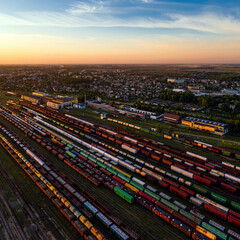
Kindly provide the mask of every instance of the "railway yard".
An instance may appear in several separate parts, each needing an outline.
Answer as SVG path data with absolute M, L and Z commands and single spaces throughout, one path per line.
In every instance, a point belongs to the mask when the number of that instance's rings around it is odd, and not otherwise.
M 173 138 L 169 135 L 149 137 L 143 136 L 140 129 L 133 125 L 127 127 L 140 131 L 134 132 L 120 126 L 128 124 L 110 118 L 104 122 L 96 121 L 67 114 L 21 100 L 16 100 L 10 105 L 1 105 L 0 110 L 0 183 L 1 192 L 0 215 L 0 236 L 4 239 L 86 239 L 93 240 L 100 239 L 118 240 L 162 239 L 235 240 L 240 240 L 240 172 L 239 153 L 235 152 L 195 140 L 186 140 L 182 142 L 167 142 Z

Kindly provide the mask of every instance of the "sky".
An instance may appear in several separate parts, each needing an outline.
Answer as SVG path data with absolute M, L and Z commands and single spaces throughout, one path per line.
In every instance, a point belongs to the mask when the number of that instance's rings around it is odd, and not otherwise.
M 91 0 L 87 1 L 59 0 L 0 0 L 0 64 L 179 64 L 240 63 L 240 0 L 194 0 L 190 1 L 186 0 L 165 1 L 153 0 Z

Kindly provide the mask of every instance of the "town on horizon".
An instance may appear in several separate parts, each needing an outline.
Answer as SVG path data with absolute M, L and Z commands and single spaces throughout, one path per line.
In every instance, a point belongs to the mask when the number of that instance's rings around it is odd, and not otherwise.
M 33 1 L 25 0 L 0 1 L 0 205 L 0 240 L 187 240 L 240 240 L 240 0 L 206 0 L 50 0 Z

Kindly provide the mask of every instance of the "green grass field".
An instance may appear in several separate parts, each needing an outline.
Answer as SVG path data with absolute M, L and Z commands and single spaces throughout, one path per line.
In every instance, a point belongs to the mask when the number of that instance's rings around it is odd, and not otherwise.
M 236 141 L 240 143 L 240 138 L 237 136 L 232 135 L 228 134 L 222 137 L 217 135 L 212 134 L 208 134 L 202 133 L 198 131 L 189 129 L 184 126 L 178 125 L 174 125 L 163 122 L 161 122 L 154 120 L 142 120 L 144 121 L 130 119 L 124 116 L 119 115 L 118 120 L 125 122 L 145 128 L 150 129 L 154 127 L 158 124 L 162 127 L 163 131 L 168 132 L 169 130 L 183 135 L 188 136 L 191 134 L 195 135 L 204 141 L 204 140 L 209 142 L 210 143 L 214 143 L 220 146 L 223 139 L 227 142 L 230 141 Z M 89 117 L 97 120 L 101 120 L 99 114 L 95 113 L 97 112 L 101 113 L 105 111 L 102 111 L 87 107 L 86 109 L 76 109 L 65 111 L 62 112 L 73 114 L 71 115 L 76 115 L 80 116 Z

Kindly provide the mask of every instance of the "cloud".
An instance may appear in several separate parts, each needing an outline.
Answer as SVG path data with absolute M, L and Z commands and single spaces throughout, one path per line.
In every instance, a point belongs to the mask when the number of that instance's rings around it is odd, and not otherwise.
M 155 1 L 151 0 L 142 0 L 143 3 L 153 3 Z
M 231 33 L 239 34 L 240 30 L 239 26 L 240 24 L 240 20 L 234 19 L 233 17 L 214 14 L 209 12 L 210 13 L 205 13 L 193 16 L 189 15 L 172 14 L 168 15 L 173 19 L 169 23 L 169 27 L 174 25 L 177 28 L 194 29 L 192 30 L 206 31 L 208 32 L 224 34 Z
M 75 15 L 80 15 L 86 13 L 102 13 L 108 11 L 108 9 L 103 1 L 99 1 L 94 0 L 87 2 L 85 2 L 81 1 L 71 5 L 72 6 L 68 9 L 67 10 L 68 13 Z
M 136 28 L 156 29 L 160 28 L 169 29 L 184 29 L 217 34 L 240 34 L 240 20 L 230 15 L 222 15 L 211 12 L 204 12 L 197 14 L 166 14 L 160 18 L 156 16 L 152 18 L 150 13 L 137 16 L 133 15 L 127 16 L 115 13 L 111 7 L 110 2 L 93 0 L 87 3 L 82 1 L 76 3 L 65 11 L 61 12 L 42 12 L 38 11 L 26 12 L 22 12 L 10 14 L 0 14 L 0 26 L 42 26 L 46 27 L 51 26 L 75 28 L 82 27 L 113 27 Z M 141 0 L 146 2 L 153 1 L 151 0 Z

